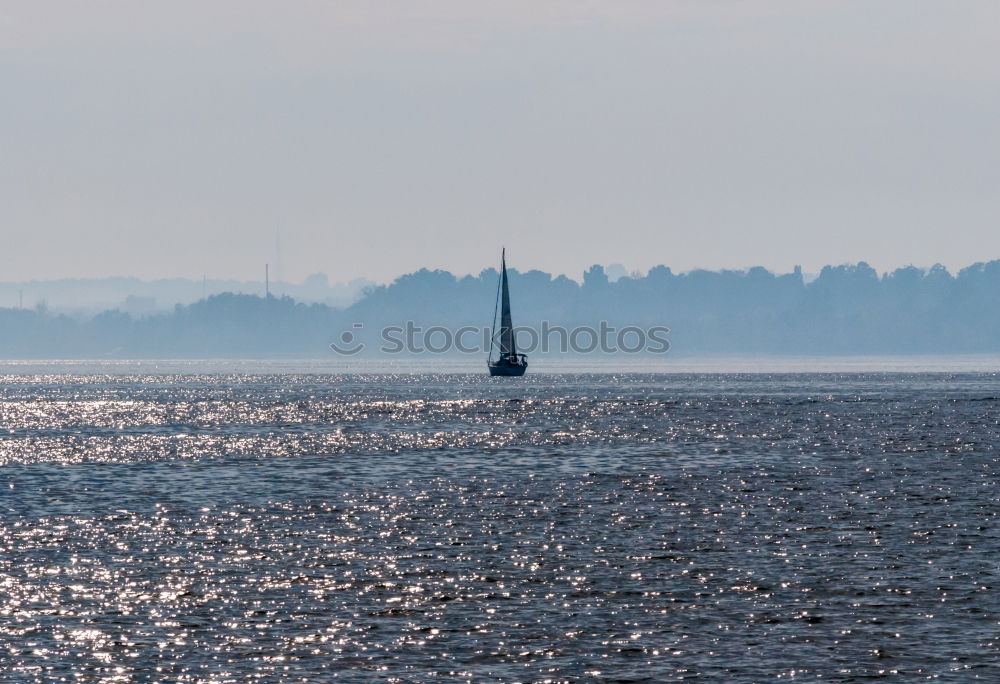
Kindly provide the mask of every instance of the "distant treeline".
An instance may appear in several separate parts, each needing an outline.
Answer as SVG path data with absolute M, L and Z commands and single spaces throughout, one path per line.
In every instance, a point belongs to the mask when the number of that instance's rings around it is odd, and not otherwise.
M 16 282 L 0 282 L 0 306 L 26 305 L 30 308 L 40 303 L 55 311 L 66 313 L 74 317 L 91 316 L 108 309 L 117 309 L 135 316 L 145 316 L 168 311 L 178 304 L 191 304 L 210 295 L 226 293 L 263 294 L 267 287 L 265 282 L 226 280 L 207 278 L 196 280 L 181 278 L 147 280 L 131 277 L 108 277 Z M 361 278 L 346 282 L 331 283 L 324 273 L 309 275 L 302 283 L 271 281 L 269 291 L 310 303 L 315 302 L 337 307 L 347 306 L 355 302 L 363 288 L 374 284 Z
M 720 354 L 876 354 L 1000 352 L 1000 260 L 971 265 L 953 276 L 942 265 L 927 269 L 907 267 L 880 276 L 867 264 L 825 267 L 816 279 L 806 284 L 800 271 L 777 275 L 759 267 L 743 271 L 695 271 L 677 274 L 664 266 L 653 268 L 647 275 L 609 280 L 603 268 L 595 265 L 584 274 L 583 283 L 538 271 L 510 272 L 515 325 L 538 327 L 543 320 L 559 326 L 596 325 L 602 320 L 616 326 L 668 326 L 674 355 Z M 321 304 L 304 304 L 288 298 L 223 293 L 161 314 L 138 317 L 111 310 L 83 321 L 51 313 L 41 307 L 28 310 L 0 309 L 0 357 L 9 358 L 320 356 L 334 353 L 327 346 L 347 330 L 369 345 L 364 355 L 378 355 L 380 328 L 410 321 L 421 327 L 489 326 L 493 313 L 498 275 L 492 268 L 477 275 L 457 278 L 448 272 L 423 270 L 401 277 L 390 285 L 368 288 L 361 299 L 344 310 Z

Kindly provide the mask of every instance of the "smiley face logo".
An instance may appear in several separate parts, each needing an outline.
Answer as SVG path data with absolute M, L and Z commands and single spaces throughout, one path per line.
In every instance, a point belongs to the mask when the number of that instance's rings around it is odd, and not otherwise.
M 337 353 L 343 355 L 352 356 L 362 351 L 365 347 L 364 343 L 356 341 L 356 336 L 352 331 L 348 330 L 341 333 L 339 338 L 339 342 L 334 342 L 329 345 L 332 350 Z M 352 327 L 355 329 L 359 329 L 363 328 L 363 324 L 359 323 L 355 323 Z

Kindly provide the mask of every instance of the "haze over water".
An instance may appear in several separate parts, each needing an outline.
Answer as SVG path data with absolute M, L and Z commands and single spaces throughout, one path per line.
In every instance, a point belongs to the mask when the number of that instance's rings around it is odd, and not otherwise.
M 1000 376 L 981 358 L 935 372 L 719 373 L 531 373 L 517 383 L 466 373 L 321 373 L 305 364 L 230 362 L 4 364 L 0 382 L 0 670 L 8 681 L 44 681 L 76 672 L 93 681 L 238 681 L 256 676 L 273 681 L 581 680 L 589 678 L 666 681 L 700 675 L 739 682 L 789 676 L 846 680 L 889 674 L 995 681 L 1000 675 L 997 586 Z

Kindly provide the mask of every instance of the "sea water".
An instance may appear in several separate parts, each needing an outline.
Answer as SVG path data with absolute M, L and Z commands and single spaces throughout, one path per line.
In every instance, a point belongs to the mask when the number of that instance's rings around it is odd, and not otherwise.
M 1000 375 L 988 372 L 664 373 L 637 372 L 533 372 L 516 381 L 477 373 L 318 372 L 316 367 L 226 362 L 206 370 L 196 363 L 6 364 L 0 377 L 0 681 L 445 681 L 667 681 L 698 677 L 744 682 L 782 677 L 852 680 L 885 675 L 1000 681 Z

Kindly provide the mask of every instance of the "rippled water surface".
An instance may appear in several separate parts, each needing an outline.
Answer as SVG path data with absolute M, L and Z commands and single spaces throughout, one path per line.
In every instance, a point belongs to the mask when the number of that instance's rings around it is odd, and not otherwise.
M 570 680 L 665 681 L 703 676 L 743 682 L 781 677 L 851 680 L 886 675 L 1000 681 L 1000 424 L 1000 375 L 986 373 L 852 374 L 533 374 L 516 381 L 472 375 L 172 374 L 83 374 L 15 372 L 0 376 L 0 679 L 7 681 L 309 681 Z

